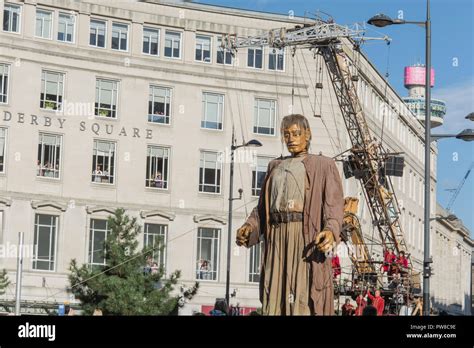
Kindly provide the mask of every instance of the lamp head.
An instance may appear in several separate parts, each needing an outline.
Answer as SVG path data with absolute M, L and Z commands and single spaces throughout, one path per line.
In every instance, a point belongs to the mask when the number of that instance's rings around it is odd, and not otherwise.
M 261 147 L 262 145 L 262 143 L 260 141 L 253 139 L 249 141 L 244 145 L 246 146 L 250 146 Z
M 456 134 L 456 138 L 461 140 L 468 141 L 473 141 L 474 139 L 474 129 L 465 129 L 457 135 Z
M 377 14 L 371 18 L 367 21 L 368 24 L 373 25 L 377 27 L 383 27 L 394 24 L 394 20 L 388 16 L 384 14 Z

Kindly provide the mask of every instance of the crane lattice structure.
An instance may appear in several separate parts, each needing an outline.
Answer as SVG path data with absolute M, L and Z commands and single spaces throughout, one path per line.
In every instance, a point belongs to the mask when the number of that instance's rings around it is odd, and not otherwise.
M 400 220 L 401 213 L 390 178 L 385 173 L 387 162 L 393 155 L 385 151 L 381 142 L 377 142 L 369 129 L 361 103 L 358 97 L 355 83 L 356 79 L 350 71 L 358 70 L 343 49 L 343 39 L 352 44 L 357 48 L 362 40 L 373 39 L 381 39 L 385 40 L 389 38 L 365 38 L 364 29 L 361 25 L 343 26 L 331 21 L 325 21 L 317 19 L 314 23 L 296 27 L 292 29 L 274 29 L 257 36 L 242 38 L 235 35 L 225 35 L 222 41 L 223 48 L 230 49 L 233 53 L 240 48 L 269 46 L 278 49 L 286 47 L 303 48 L 311 49 L 323 56 L 352 145 L 350 152 L 350 167 L 360 181 L 371 215 L 373 223 L 377 227 L 383 249 L 392 248 L 398 255 L 402 250 L 409 256 Z M 351 255 L 351 259 L 357 272 L 370 273 L 378 273 L 364 239 L 356 221 L 350 230 L 355 231 L 358 235 L 352 237 L 352 241 L 356 241 L 362 248 L 362 258 Z M 412 262 L 408 265 L 412 274 Z
M 453 194 L 446 208 L 447 212 L 451 212 L 452 207 L 454 203 L 469 175 L 474 166 L 474 162 L 472 162 L 471 165 L 460 183 L 456 189 L 455 189 Z

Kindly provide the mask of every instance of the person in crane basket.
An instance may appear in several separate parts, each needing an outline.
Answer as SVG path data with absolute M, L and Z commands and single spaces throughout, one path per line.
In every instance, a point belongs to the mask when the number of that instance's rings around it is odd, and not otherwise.
M 281 135 L 291 156 L 282 156 L 270 162 L 263 182 L 258 204 L 253 210 L 242 227 L 237 230 L 236 245 L 250 247 L 258 243 L 262 237 L 264 244 L 264 254 L 262 260 L 260 282 L 260 297 L 263 315 L 334 315 L 333 276 L 331 254 L 339 241 L 343 217 L 344 201 L 340 175 L 333 159 L 320 155 L 309 154 L 308 151 L 312 135 L 308 120 L 302 115 L 295 114 L 284 117 L 281 123 Z

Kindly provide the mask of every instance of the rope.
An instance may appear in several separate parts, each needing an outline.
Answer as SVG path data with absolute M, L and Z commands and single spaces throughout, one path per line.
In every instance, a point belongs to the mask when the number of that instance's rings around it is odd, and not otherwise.
M 333 153 L 336 153 L 335 147 L 337 147 L 334 142 L 330 132 L 326 124 L 322 115 L 321 114 L 321 119 L 322 123 L 325 128 L 328 135 Z M 305 64 L 307 72 L 307 74 L 310 80 L 310 84 L 313 85 L 313 82 L 311 78 L 311 74 L 309 72 L 308 65 L 307 67 L 306 61 L 303 56 L 303 60 Z M 296 56 L 298 65 L 301 73 L 303 76 L 303 71 L 300 64 L 298 57 L 299 56 Z M 311 102 L 310 103 L 310 104 L 313 114 L 315 114 L 315 109 Z M 310 100 L 310 96 L 307 85 L 306 87 L 306 91 L 308 96 L 308 100 Z M 301 100 L 301 95 L 300 98 Z
M 390 73 L 389 75 L 390 61 L 390 41 L 387 41 L 387 61 L 386 66 L 385 81 L 384 98 L 383 102 L 385 105 L 385 100 L 387 100 L 387 96 L 388 80 Z M 380 142 L 382 145 L 383 141 L 384 132 L 385 120 L 385 116 L 386 112 L 390 106 L 391 105 L 387 104 L 387 107 L 383 107 L 382 124 L 381 135 Z
M 292 50 L 292 108 L 294 108 L 294 101 L 295 83 L 295 63 L 294 65 L 295 60 L 296 48 L 295 46 Z

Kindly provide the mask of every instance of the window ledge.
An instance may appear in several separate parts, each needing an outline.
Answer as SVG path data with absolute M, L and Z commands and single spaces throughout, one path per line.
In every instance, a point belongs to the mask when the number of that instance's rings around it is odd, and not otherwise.
M 57 273 L 55 270 L 48 270 L 34 269 L 32 266 L 30 270 L 32 272 L 33 272 L 37 274 L 44 273 L 46 274 Z
M 64 111 L 62 110 L 56 110 L 45 108 L 41 108 L 40 106 L 40 111 L 43 112 L 59 115 L 64 113 Z
M 223 197 L 222 193 L 203 192 L 199 191 L 198 190 L 198 195 L 204 197 L 210 197 L 221 198 Z
M 159 58 L 160 56 L 159 54 L 155 55 L 156 54 L 142 53 L 144 52 L 140 53 L 145 57 Z
M 100 183 L 90 182 L 91 186 L 95 188 L 102 188 L 111 190 L 116 188 L 115 184 L 105 183 Z
M 271 135 L 273 134 L 266 134 L 256 133 L 252 132 L 252 134 L 256 136 L 271 137 L 276 137 L 276 131 L 275 134 Z
M 130 53 L 130 50 L 126 49 L 128 50 L 115 49 L 111 48 L 109 49 L 114 52 L 125 53 Z
M 17 32 L 5 30 L 2 30 L 2 33 L 17 35 L 21 35 L 21 32 Z
M 89 43 L 88 47 L 98 49 L 103 49 L 105 50 L 109 48 L 106 47 L 97 46 L 95 45 L 90 45 Z
M 153 122 L 147 121 L 147 124 L 152 125 L 160 126 L 171 127 L 172 125 L 171 121 L 170 123 L 165 123 Z
M 145 191 L 151 193 L 164 193 L 169 194 L 170 192 L 169 188 L 167 189 L 159 188 L 145 187 Z
M 49 38 L 42 37 L 40 36 L 36 36 L 35 34 L 34 38 L 37 39 L 45 40 L 49 41 L 54 42 L 53 37 Z
M 212 280 L 200 279 L 194 278 L 194 281 L 202 282 L 207 283 L 218 283 L 220 282 L 216 279 L 217 280 Z
M 58 184 L 62 183 L 62 179 L 60 178 L 49 177 L 43 176 L 36 176 L 36 180 L 43 182 L 46 182 Z
M 119 122 L 119 121 L 118 117 L 113 118 L 111 117 L 104 116 L 94 115 L 94 119 L 97 120 L 103 120 Z
M 210 128 L 200 127 L 201 130 L 213 132 L 222 132 L 220 133 L 224 132 L 224 126 L 222 129 L 218 129 Z

